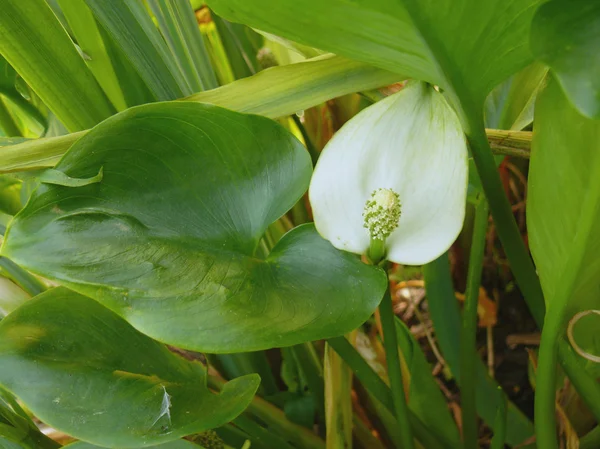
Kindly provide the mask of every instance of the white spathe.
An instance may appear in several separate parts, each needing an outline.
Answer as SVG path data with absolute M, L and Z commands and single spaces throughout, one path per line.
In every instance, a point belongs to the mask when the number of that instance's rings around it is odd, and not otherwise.
M 459 119 L 441 94 L 425 83 L 410 82 L 403 90 L 363 110 L 338 131 L 324 149 L 318 161 L 310 184 L 309 195 L 317 231 L 339 249 L 358 254 L 366 254 L 370 244 L 369 231 L 364 228 L 363 212 L 366 203 L 376 189 L 387 187 L 400 195 L 401 213 L 398 226 L 386 240 L 387 259 L 393 262 L 411 265 L 420 265 L 430 262 L 442 254 L 452 245 L 462 228 L 465 212 L 468 177 L 468 153 L 465 139 Z

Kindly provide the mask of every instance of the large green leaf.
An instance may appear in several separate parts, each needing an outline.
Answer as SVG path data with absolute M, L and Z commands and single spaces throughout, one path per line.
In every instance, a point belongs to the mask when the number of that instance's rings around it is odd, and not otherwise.
M 536 14 L 532 24 L 531 35 L 531 48 L 535 56 L 550 66 L 568 97 L 581 113 L 592 118 L 600 118 L 600 55 L 598 51 L 600 44 L 600 3 L 596 1 L 582 0 L 553 0 L 541 6 Z
M 219 88 L 190 96 L 186 100 L 213 104 L 243 112 L 258 114 L 273 118 L 289 115 L 339 96 L 358 91 L 372 89 L 399 81 L 399 76 L 387 71 L 339 57 L 328 55 L 300 63 L 268 69 L 246 79 L 240 80 Z M 31 140 L 20 144 L 12 138 L 4 149 L 0 139 L 0 172 L 20 171 L 54 166 L 59 159 L 83 133 L 77 133 L 56 138 Z
M 597 255 L 600 250 L 600 122 L 583 117 L 569 102 L 556 81 L 552 81 L 540 96 L 536 107 L 535 128 L 532 145 L 527 211 L 527 220 L 531 250 L 535 261 L 547 302 L 548 314 L 572 315 L 582 310 L 599 308 L 598 289 L 598 280 L 600 276 L 600 260 Z
M 250 375 L 230 381 L 218 396 L 207 389 L 205 368 L 198 363 L 188 361 L 172 353 L 164 346 L 133 329 L 126 321 L 93 300 L 63 288 L 58 288 L 38 296 L 21 307 L 0 322 L 0 383 L 22 400 L 33 413 L 46 423 L 75 437 L 106 447 L 137 447 L 175 440 L 185 435 L 220 426 L 233 419 L 247 407 L 258 385 L 258 376 Z
M 542 0 L 402 0 L 358 0 L 350 2 L 346 0 L 307 0 L 300 2 L 293 0 L 280 0 L 274 3 L 270 0 L 209 0 L 208 4 L 219 14 L 230 20 L 239 22 L 309 45 L 372 64 L 404 75 L 433 83 L 456 93 L 471 112 L 476 108 L 480 111 L 483 101 L 492 88 L 527 64 L 531 58 L 528 46 L 528 35 L 531 19 L 536 7 Z
M 68 35 L 48 5 L 44 0 L 30 0 L 24 1 L 0 0 L 0 36 L 0 52 L 69 130 L 75 131 L 91 127 L 112 114 L 114 110 L 76 49 Z
M 91 178 L 103 170 L 102 181 L 77 188 L 42 184 L 8 229 L 1 252 L 29 270 L 63 283 L 104 303 L 146 334 L 170 344 L 211 353 L 241 352 L 294 344 L 343 334 L 363 323 L 377 306 L 385 288 L 385 275 L 380 269 L 365 265 L 353 256 L 336 250 L 309 225 L 295 229 L 282 238 L 264 261 L 255 254 L 260 238 L 270 224 L 291 208 L 307 189 L 311 172 L 311 159 L 302 145 L 278 124 L 263 117 L 241 114 L 209 105 L 177 102 L 147 105 L 133 108 L 109 119 L 80 139 L 55 168 L 73 178 Z

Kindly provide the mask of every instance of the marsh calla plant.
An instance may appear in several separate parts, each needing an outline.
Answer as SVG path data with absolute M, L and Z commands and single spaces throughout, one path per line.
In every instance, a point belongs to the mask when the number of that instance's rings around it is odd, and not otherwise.
M 309 193 L 316 227 L 319 233 L 339 249 L 359 254 L 367 254 L 371 246 L 371 257 L 378 260 L 385 251 L 387 259 L 393 262 L 412 265 L 420 265 L 430 262 L 446 251 L 455 240 L 462 227 L 465 211 L 468 171 L 468 151 L 459 119 L 441 94 L 428 84 L 410 81 L 401 91 L 365 109 L 351 120 L 335 135 L 322 152 L 312 178 Z

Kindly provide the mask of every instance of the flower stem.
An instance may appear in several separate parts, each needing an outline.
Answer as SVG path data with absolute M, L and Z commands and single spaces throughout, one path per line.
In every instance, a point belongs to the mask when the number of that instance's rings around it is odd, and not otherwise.
M 370 242 L 370 246 L 369 250 L 368 255 L 374 265 L 376 265 L 384 258 L 385 254 L 385 241 L 380 239 L 371 238 Z
M 395 322 L 395 317 L 393 311 L 393 305 L 388 281 L 388 285 L 383 299 L 379 307 L 384 341 L 384 346 L 392 394 L 395 415 L 400 427 L 402 439 L 402 447 L 405 449 L 412 449 L 414 446 L 412 432 L 409 419 L 409 415 L 404 388 L 399 354 L 398 349 Z
M 463 429 L 463 439 L 465 449 L 478 449 L 478 433 L 476 403 L 476 347 L 477 313 L 478 301 L 485 245 L 485 238 L 488 225 L 488 209 L 486 199 L 481 197 L 475 207 L 474 227 L 469 262 L 461 339 L 460 359 L 461 367 L 460 371 L 461 381 L 461 402 Z
M 496 416 L 494 422 L 494 434 L 491 443 L 490 449 L 504 449 L 505 445 L 507 426 L 507 401 L 505 396 L 500 392 L 501 401 L 497 411 Z M 502 387 L 498 387 L 499 390 Z

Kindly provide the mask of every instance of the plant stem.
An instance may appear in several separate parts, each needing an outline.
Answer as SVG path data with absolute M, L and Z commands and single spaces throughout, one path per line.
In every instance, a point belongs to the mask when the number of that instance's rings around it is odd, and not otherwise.
M 501 400 L 494 422 L 494 433 L 491 444 L 490 449 L 504 449 L 505 445 L 507 425 L 507 404 L 506 397 L 502 394 L 500 394 Z
M 545 305 L 542 291 L 536 271 L 516 223 L 508 200 L 504 192 L 503 186 L 490 148 L 483 124 L 483 120 L 479 118 L 475 123 L 470 123 L 471 127 L 467 136 L 472 150 L 473 157 L 499 236 L 510 263 L 512 271 L 523 294 L 531 312 L 539 327 L 543 325 L 545 310 Z
M 477 316 L 478 301 L 485 245 L 485 240 L 488 224 L 488 209 L 486 199 L 481 197 L 475 207 L 475 215 L 472 242 L 469 262 L 461 338 L 461 350 L 460 354 L 461 362 L 460 374 L 461 378 L 461 401 L 464 449 L 478 449 L 478 433 L 476 403 L 476 346 Z
M 414 446 L 411 427 L 408 415 L 408 408 L 405 395 L 399 354 L 398 350 L 396 330 L 394 319 L 393 305 L 388 281 L 388 286 L 385 293 L 379 308 L 383 333 L 385 353 L 390 381 L 395 415 L 400 427 L 403 443 L 403 448 L 408 449 L 412 449 Z
M 9 111 L 4 102 L 4 101 L 0 95 L 0 126 L 9 137 L 18 137 L 23 136 L 21 132 Z
M 22 268 L 21 267 L 5 257 L 0 256 L 0 270 L 5 272 L 7 276 L 29 294 L 35 296 L 45 291 L 47 288 L 40 280 L 27 271 Z
M 322 420 L 325 416 L 325 407 L 324 402 L 325 392 L 323 368 L 320 359 L 311 342 L 307 342 L 302 344 L 296 345 L 291 347 L 292 352 L 298 364 L 299 368 L 305 376 L 307 384 L 314 398 L 316 408 Z
M 392 413 L 394 413 L 394 406 L 390 389 L 374 370 L 370 366 L 346 338 L 342 337 L 327 339 L 327 342 L 342 358 L 350 367 L 355 375 L 372 395 L 388 409 Z M 419 419 L 410 410 L 408 411 L 410 423 L 416 434 L 417 438 L 425 448 L 446 448 L 450 446 L 437 440 Z
M 252 440 L 265 447 L 283 449 L 295 449 L 289 443 L 256 423 L 246 415 L 242 414 L 232 421 L 235 425 L 248 434 Z

